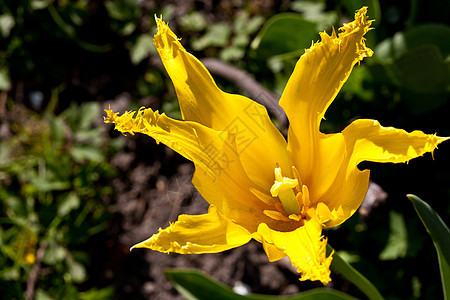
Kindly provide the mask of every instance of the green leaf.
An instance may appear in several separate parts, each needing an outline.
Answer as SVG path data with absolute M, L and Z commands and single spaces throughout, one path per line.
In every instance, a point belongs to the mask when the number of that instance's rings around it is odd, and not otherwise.
M 444 298 L 446 300 L 450 299 L 450 264 L 446 261 L 444 253 L 440 248 L 436 247 L 437 251 L 439 264 L 440 268 L 441 278 L 443 288 Z
M 249 34 L 252 34 L 258 30 L 264 22 L 264 18 L 261 16 L 254 16 L 245 23 L 245 27 L 241 29 L 246 33 Z
M 394 260 L 398 258 L 402 258 L 406 256 L 407 251 L 408 247 L 408 236 L 405 221 L 402 215 L 391 210 L 390 215 L 390 233 L 388 241 L 386 246 L 380 254 L 379 256 L 380 260 Z
M 444 61 L 436 45 L 424 45 L 410 50 L 397 59 L 393 65 L 393 75 L 399 85 L 419 93 L 432 93 L 436 91 L 445 91 L 448 83 L 450 82 L 450 78 L 447 65 Z
M 57 211 L 58 216 L 63 217 L 70 213 L 73 210 L 78 208 L 80 204 L 80 200 L 78 196 L 78 195 L 73 192 L 71 192 L 66 195 L 68 196 L 63 197 L 63 200 L 59 203 Z
M 180 22 L 183 29 L 187 31 L 190 30 L 194 31 L 199 32 L 203 30 L 207 27 L 207 23 L 206 19 L 203 14 L 199 12 L 193 11 L 186 15 L 181 18 Z
M 76 283 L 80 283 L 84 281 L 85 281 L 87 275 L 84 266 L 78 262 L 72 259 L 68 260 L 67 259 L 68 269 L 68 273 L 70 276 L 70 280 Z
M 264 18 L 261 16 L 257 16 L 250 18 L 249 14 L 245 11 L 238 13 L 238 14 L 234 22 L 234 32 L 239 35 L 244 35 L 249 36 L 247 35 L 252 34 L 258 30 L 264 22 Z
M 44 258 L 43 262 L 47 264 L 52 266 L 56 265 L 60 262 L 65 258 L 67 252 L 65 248 L 54 241 L 51 241 L 48 247 L 45 252 Z
M 425 226 L 427 230 L 432 238 L 435 245 L 441 249 L 444 254 L 447 263 L 450 263 L 450 231 L 449 229 L 437 213 L 425 202 L 415 195 L 410 194 L 406 196 L 412 202 L 418 214 Z
M 153 37 L 147 34 L 143 34 L 138 37 L 138 38 L 136 42 L 130 50 L 130 58 L 133 64 L 136 65 L 138 64 L 147 57 L 148 57 L 150 53 L 155 52 L 156 52 L 156 49 L 153 44 Z
M 438 48 L 440 53 L 441 53 L 442 57 L 447 58 L 450 54 L 450 28 L 448 25 L 438 24 L 424 24 L 412 28 L 404 33 L 405 41 L 408 49 L 412 49 L 420 46 L 427 45 L 434 45 Z
M 251 47 L 253 50 L 257 50 L 257 55 L 263 59 L 273 56 L 295 51 L 299 54 L 303 53 L 305 49 L 309 48 L 314 40 L 318 40 L 317 28 L 317 24 L 306 20 L 298 14 L 292 13 L 282 13 L 271 18 L 264 24 L 262 29 L 251 43 Z
M 5 90 L 5 91 L 10 89 L 11 85 L 8 69 L 0 66 L 0 91 Z
M 390 80 L 396 85 L 401 88 L 405 106 L 414 114 L 424 113 L 437 108 L 447 101 L 448 95 L 448 87 L 450 83 L 449 58 L 450 56 L 450 26 L 435 24 L 428 24 L 415 27 L 403 32 L 396 33 L 393 38 L 386 39 L 377 46 L 375 50 L 375 58 L 385 67 Z
M 85 292 L 81 292 L 79 295 L 80 300 L 105 300 L 112 299 L 114 296 L 114 292 L 115 292 L 113 287 L 107 287 L 105 288 L 99 289 L 93 288 Z
M 70 153 L 73 159 L 77 162 L 82 163 L 86 161 L 98 162 L 102 162 L 104 159 L 103 153 L 98 149 L 94 147 L 87 146 L 81 145 L 75 145 L 70 151 Z
M 61 118 L 51 117 L 49 122 L 50 128 L 51 137 L 52 141 L 53 141 L 58 144 L 58 145 L 64 141 L 65 135 L 65 125 L 62 119 Z
M 0 33 L 3 38 L 8 38 L 11 31 L 11 30 L 15 25 L 15 21 L 13 16 L 10 14 L 1 14 L 0 17 Z
M 277 296 L 270 296 L 254 294 L 244 295 L 236 294 L 228 287 L 214 280 L 199 272 L 192 270 L 167 270 L 166 275 L 170 281 L 174 284 L 175 288 L 188 300 L 208 300 L 212 299 L 219 300 L 269 300 L 273 299 L 300 300 L 340 299 L 345 300 L 355 299 L 347 294 L 326 288 L 321 288 L 315 289 L 296 295 L 283 297 Z
M 229 61 L 242 59 L 244 57 L 245 53 L 244 49 L 237 47 L 226 47 L 228 48 L 224 48 L 220 53 L 220 58 L 225 61 Z
M 89 102 L 82 104 L 79 108 L 79 123 L 77 128 L 82 129 L 86 129 L 92 126 L 92 122 L 99 119 L 99 114 L 100 116 L 101 111 L 99 103 L 95 102 Z
M 192 46 L 194 50 L 202 50 L 210 46 L 215 47 L 224 47 L 229 41 L 231 33 L 231 30 L 229 25 L 225 23 L 218 23 L 209 27 L 205 35 L 197 39 L 192 41 Z
M 85 267 L 79 262 L 75 260 L 72 254 L 69 250 L 70 249 L 64 249 L 65 251 L 65 261 L 67 265 L 67 271 L 64 275 L 64 280 L 68 282 L 80 283 L 86 280 L 87 275 Z
M 11 267 L 11 268 L 4 266 L 0 272 L 0 278 L 7 281 L 16 281 L 19 279 L 20 275 L 20 274 L 19 270 L 15 267 Z
M 348 263 L 343 259 L 341 258 L 339 254 L 335 251 L 333 255 L 333 260 L 330 269 L 334 272 L 342 275 L 346 279 L 357 287 L 371 300 L 380 300 L 384 299 L 380 293 L 372 283 L 365 277 Z M 332 252 L 333 248 L 327 243 L 327 254 Z
M 41 192 L 58 191 L 64 190 L 70 188 L 70 182 L 66 181 L 49 180 L 41 177 L 31 178 L 31 185 L 35 187 L 37 190 Z
M 39 10 L 47 8 L 53 1 L 54 0 L 32 0 L 31 3 L 31 8 L 34 10 Z
M 139 8 L 136 2 L 135 1 L 125 0 L 127 1 L 119 0 L 108 0 L 110 1 L 105 1 L 105 6 L 110 17 L 116 20 L 122 21 L 133 20 L 138 14 Z
M 338 16 L 336 11 L 325 11 L 326 7 L 325 1 L 309 0 L 300 0 L 291 2 L 291 9 L 295 11 L 300 12 L 303 18 L 309 21 L 317 23 L 320 31 L 329 29 L 332 25 L 336 24 L 338 20 Z M 356 10 L 356 9 L 350 13 L 353 14 Z M 357 8 L 357 9 L 361 8 L 362 5 Z
M 52 300 L 55 299 L 48 294 L 48 293 L 41 289 L 37 289 L 36 292 L 35 296 L 35 300 Z
M 407 195 L 407 197 L 413 204 L 417 213 L 431 237 L 435 246 L 438 256 L 439 263 L 444 294 L 444 299 L 450 299 L 450 231 L 449 229 L 437 213 L 425 202 L 416 196 L 411 194 Z
M 49 13 L 53 20 L 63 32 L 67 34 L 68 37 L 75 39 L 76 37 L 76 29 L 70 24 L 66 22 L 60 14 L 60 11 L 52 4 L 51 4 L 47 6 L 47 9 Z
M 344 86 L 342 87 L 341 92 L 345 97 L 345 99 L 351 100 L 356 96 L 364 101 L 371 101 L 374 97 L 374 90 L 370 88 L 367 88 L 365 84 L 374 80 L 367 66 L 361 65 L 351 71 L 350 76 Z
M 437 47 L 438 51 L 445 60 L 450 54 L 450 27 L 445 25 L 433 24 L 427 24 L 414 27 L 406 31 L 398 32 L 391 38 L 385 40 L 378 44 L 375 50 L 375 56 L 382 64 L 391 63 L 395 60 L 400 58 L 411 50 L 418 47 L 429 46 Z

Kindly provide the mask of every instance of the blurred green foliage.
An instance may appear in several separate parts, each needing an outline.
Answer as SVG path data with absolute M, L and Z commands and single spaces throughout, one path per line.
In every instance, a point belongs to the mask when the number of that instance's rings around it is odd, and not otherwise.
M 201 34 L 199 38 L 192 39 L 191 43 L 194 50 L 198 51 L 216 47 L 220 49 L 219 56 L 223 61 L 236 61 L 244 58 L 246 48 L 247 48 L 250 42 L 250 36 L 256 32 L 260 27 L 264 20 L 261 16 L 250 17 L 248 13 L 243 11 L 238 14 L 235 17 L 232 24 L 222 22 L 206 26 L 206 21 L 201 14 L 194 12 L 181 19 L 181 23 L 184 29 L 195 31 Z
M 412 114 L 417 115 L 423 114 L 436 109 L 447 102 L 450 84 L 450 57 L 449 53 L 450 43 L 450 28 L 448 24 L 428 23 L 425 24 L 414 24 L 397 33 L 392 37 L 385 37 L 381 34 L 375 35 L 371 32 L 368 36 L 369 44 L 374 50 L 375 54 L 374 59 L 369 59 L 355 70 L 344 87 L 341 97 L 366 101 L 375 101 L 381 97 L 398 98 L 398 102 Z M 266 22 L 252 44 L 253 56 L 256 60 L 265 60 L 277 78 L 275 89 L 280 93 L 287 81 L 300 54 L 311 45 L 311 41 L 317 41 L 319 37 L 317 28 L 329 28 L 330 20 L 335 20 L 335 15 L 324 10 L 324 2 L 310 1 L 294 1 L 291 6 L 302 14 L 285 13 L 276 15 Z M 377 17 L 381 18 L 380 6 L 378 1 L 358 1 L 344 1 L 350 15 L 355 10 L 363 5 L 369 5 L 369 14 L 372 19 Z M 374 24 L 376 31 L 383 31 L 375 25 L 383 24 L 377 20 Z M 372 91 L 385 91 L 390 94 L 381 95 Z M 355 111 L 343 116 L 347 118 L 359 112 Z M 376 47 L 372 46 L 376 42 Z
M 273 296 L 254 294 L 240 294 L 225 286 L 204 274 L 197 271 L 189 270 L 170 270 L 170 269 L 165 272 L 168 279 L 173 283 L 176 288 L 186 299 L 193 300 L 208 300 L 213 298 L 217 300 L 274 300 L 278 299 L 293 300 L 353 300 L 357 299 L 342 292 L 327 288 L 318 288 L 307 291 L 297 295 L 280 297 L 279 295 L 271 295 Z
M 110 46 L 91 43 L 84 39 L 82 30 L 89 15 L 89 1 L 84 0 L 74 1 L 28 0 L 8 0 L 0 2 L 0 31 L 1 35 L 0 44 L 0 70 L 6 73 L 11 73 L 27 78 L 26 73 L 34 74 L 44 69 L 57 57 L 61 57 L 60 51 L 65 49 L 68 41 L 88 51 L 103 52 L 108 50 Z M 49 71 L 55 76 L 59 75 L 61 65 Z M 0 84 L 0 89 L 7 89 L 7 86 Z M 45 55 L 44 51 L 50 51 L 46 54 L 55 54 L 55 56 Z
M 58 116 L 48 114 L 43 116 L 31 112 L 18 105 L 10 108 L 15 117 L 11 119 L 12 136 L 2 141 L 0 149 L 0 224 L 0 244 L 1 254 L 0 288 L 5 299 L 21 299 L 30 275 L 31 268 L 36 262 L 37 249 L 41 248 L 44 254 L 39 266 L 45 275 L 35 279 L 38 299 L 93 299 L 89 295 L 96 295 L 95 299 L 109 299 L 113 293 L 110 288 L 100 291 L 95 290 L 79 293 L 76 286 L 87 279 L 86 267 L 91 263 L 90 258 L 83 246 L 98 233 L 105 230 L 110 215 L 107 209 L 107 204 L 100 201 L 114 191 L 104 182 L 114 174 L 114 170 L 106 160 L 108 152 L 113 148 L 106 142 L 103 128 L 94 123 L 100 116 L 100 106 L 96 103 L 86 103 L 80 106 L 73 105 Z

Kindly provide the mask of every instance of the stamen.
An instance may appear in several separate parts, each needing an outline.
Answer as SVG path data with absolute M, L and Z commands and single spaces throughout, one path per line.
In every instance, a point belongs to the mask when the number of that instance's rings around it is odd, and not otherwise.
M 297 193 L 302 191 L 301 190 L 301 189 L 303 185 L 303 183 L 300 177 L 300 175 L 296 167 L 294 166 L 292 166 L 292 170 L 293 172 L 294 178 L 298 180 L 298 186 L 296 188 Z
M 289 219 L 281 213 L 277 211 L 269 210 L 264 210 L 263 213 L 267 216 L 275 220 L 282 221 L 288 221 Z
M 301 220 L 301 217 L 297 214 L 292 214 L 287 217 L 292 220 L 299 221 Z
M 275 181 L 273 185 L 270 190 L 273 197 L 278 197 L 287 215 L 295 214 L 299 214 L 301 212 L 301 208 L 297 199 L 294 193 L 293 188 L 298 187 L 298 180 L 282 176 L 281 169 L 280 167 L 275 167 Z

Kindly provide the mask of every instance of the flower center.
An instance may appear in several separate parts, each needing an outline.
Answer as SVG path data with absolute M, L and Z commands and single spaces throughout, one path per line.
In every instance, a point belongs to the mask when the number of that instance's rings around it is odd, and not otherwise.
M 288 215 L 296 214 L 297 215 L 301 213 L 301 208 L 299 203 L 293 190 L 298 184 L 298 179 L 292 179 L 287 177 L 283 177 L 280 167 L 275 167 L 275 181 L 270 190 L 272 197 L 278 197 L 285 211 Z

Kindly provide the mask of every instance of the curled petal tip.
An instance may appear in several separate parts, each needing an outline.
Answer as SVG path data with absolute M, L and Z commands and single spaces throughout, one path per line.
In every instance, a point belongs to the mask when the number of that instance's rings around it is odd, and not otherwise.
M 160 15 L 159 19 L 156 13 L 154 15 L 155 22 L 158 24 L 160 22 L 162 22 L 162 15 Z
M 363 37 L 368 31 L 372 30 L 371 25 L 374 20 L 368 20 L 367 11 L 367 7 L 363 7 L 355 13 L 355 17 L 354 21 L 345 24 L 341 27 L 339 29 L 340 32 L 338 36 L 340 42 L 349 43 L 356 42 L 356 52 L 358 55 L 358 61 L 361 61 L 365 57 L 371 57 L 374 53 L 371 48 L 366 47 L 365 42 L 365 38 Z

